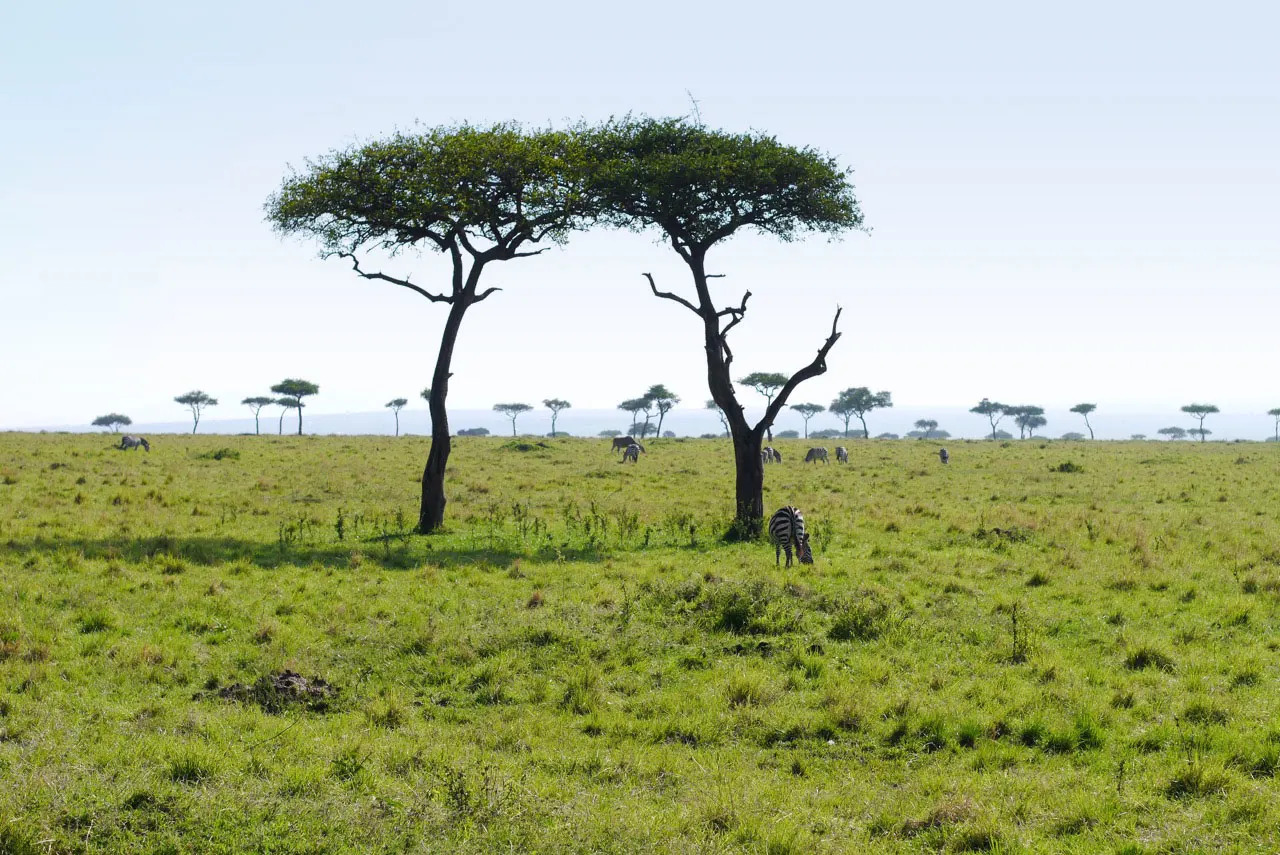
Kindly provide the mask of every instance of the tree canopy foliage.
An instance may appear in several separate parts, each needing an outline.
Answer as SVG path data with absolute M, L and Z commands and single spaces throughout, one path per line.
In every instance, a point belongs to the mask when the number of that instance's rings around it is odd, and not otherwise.
M 502 413 L 512 420 L 512 436 L 516 437 L 516 421 L 519 415 L 532 410 L 533 406 L 523 403 L 500 403 L 493 406 L 493 411 Z
M 888 408 L 893 406 L 890 392 L 884 391 L 872 393 L 868 387 L 851 387 L 841 392 L 832 402 L 829 408 L 832 413 L 842 418 L 844 422 L 846 437 L 848 433 L 848 426 L 850 419 L 856 416 L 863 425 L 864 437 L 870 435 L 865 419 L 866 413 L 878 408 Z
M 449 305 L 427 398 L 432 422 L 432 442 L 423 474 L 418 530 L 428 534 L 442 526 L 446 501 L 443 482 L 451 446 L 446 406 L 453 351 L 466 308 L 491 296 L 499 288 L 480 289 L 482 273 L 489 263 L 527 257 L 545 251 L 530 246 L 543 242 L 561 242 L 596 215 L 586 167 L 599 159 L 587 156 L 584 131 L 526 130 L 512 123 L 480 127 L 465 124 L 404 133 L 330 153 L 307 163 L 306 169 L 288 177 L 266 204 L 267 216 L 280 233 L 308 236 L 320 245 L 322 256 L 348 258 L 358 276 L 401 286 L 429 300 Z M 393 258 L 410 249 L 441 251 L 452 264 L 447 287 L 431 289 L 402 276 L 362 269 L 360 256 L 378 252 Z
M 126 415 L 117 413 L 111 413 L 97 417 L 93 420 L 91 426 L 106 427 L 117 433 L 122 426 L 127 426 L 132 424 L 131 418 Z
M 1199 436 L 1202 443 L 1211 432 L 1204 429 L 1204 420 L 1210 414 L 1218 413 L 1219 409 L 1216 405 L 1192 403 L 1181 407 L 1181 411 L 1190 415 L 1198 420 L 1197 428 L 1189 430 L 1188 433 Z
M 193 416 L 193 434 L 196 432 L 202 411 L 208 407 L 217 405 L 219 401 L 200 390 L 194 390 L 174 398 L 175 402 L 188 406 Z

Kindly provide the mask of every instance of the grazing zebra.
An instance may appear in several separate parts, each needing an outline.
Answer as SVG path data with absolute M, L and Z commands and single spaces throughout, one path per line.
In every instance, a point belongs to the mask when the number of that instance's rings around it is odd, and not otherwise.
M 775 462 L 781 463 L 781 454 L 771 447 L 764 447 L 761 451 L 761 455 L 762 463 L 767 464 Z
M 949 456 L 948 452 L 945 448 L 941 448 L 938 453 L 940 460 L 942 464 L 949 464 Z
M 778 510 L 770 519 L 768 527 L 770 538 L 775 543 L 775 566 L 780 562 L 780 553 L 785 549 L 788 567 L 792 566 L 792 549 L 794 545 L 797 558 L 801 564 L 813 564 L 813 558 L 808 535 L 805 529 L 804 519 L 799 509 L 793 506 L 787 506 Z
M 848 450 L 844 447 L 835 447 L 837 461 L 841 463 L 848 463 Z
M 633 444 L 628 446 L 624 449 L 621 462 L 625 463 L 629 459 L 634 463 L 638 462 L 639 453 L 643 450 L 639 444 Z
M 781 453 L 771 447 L 769 449 L 772 453 L 773 458 L 775 463 L 782 463 L 782 458 Z
M 119 448 L 122 450 L 135 449 L 141 446 L 149 453 L 150 447 L 149 443 L 145 438 L 131 435 L 126 435 L 121 438 Z
M 825 464 L 829 464 L 828 452 L 823 446 L 816 448 L 811 448 L 806 455 L 804 463 L 815 462 L 820 460 Z

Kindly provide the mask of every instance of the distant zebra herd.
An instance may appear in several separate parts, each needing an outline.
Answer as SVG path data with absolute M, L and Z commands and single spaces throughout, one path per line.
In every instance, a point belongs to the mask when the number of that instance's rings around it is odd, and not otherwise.
M 812 549 L 802 513 L 797 507 L 788 505 L 775 512 L 770 518 L 768 524 L 769 537 L 775 546 L 775 565 L 780 564 L 782 552 L 786 554 L 786 567 L 792 567 L 793 553 L 799 564 L 814 564 Z M 612 438 L 612 450 L 622 452 L 621 462 L 637 463 L 641 453 L 647 453 L 644 448 L 633 436 L 621 436 Z M 814 447 L 809 449 L 804 459 L 805 463 L 815 463 L 819 461 L 829 465 L 829 453 L 825 447 Z M 782 462 L 782 456 L 778 450 L 770 446 L 761 448 L 760 456 L 762 465 Z M 849 460 L 848 448 L 839 446 L 835 448 L 836 462 L 848 464 Z M 944 465 L 949 463 L 949 453 L 944 447 L 938 450 L 939 461 Z M 135 438 L 125 437 L 125 442 Z

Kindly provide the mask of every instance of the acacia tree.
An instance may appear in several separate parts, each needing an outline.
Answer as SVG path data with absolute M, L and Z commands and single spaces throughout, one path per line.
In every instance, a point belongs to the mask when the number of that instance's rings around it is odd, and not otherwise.
M 1007 406 L 1004 413 L 1013 417 L 1020 430 L 1020 439 L 1024 439 L 1029 435 L 1033 436 L 1035 428 L 1041 427 L 1047 424 L 1047 420 L 1043 417 L 1044 409 L 1035 405 Z
M 174 398 L 175 402 L 188 406 L 193 414 L 193 434 L 195 434 L 202 411 L 208 407 L 218 405 L 218 400 L 199 390 L 194 390 Z
M 652 407 L 652 402 L 645 398 L 639 398 L 626 400 L 617 405 L 618 409 L 630 413 L 631 417 L 633 431 L 628 435 L 634 435 L 634 427 L 638 422 L 639 414 L 644 412 L 646 416 L 642 437 L 647 434 L 649 423 L 649 413 Z
M 971 413 L 982 415 L 988 418 L 992 431 L 991 439 L 997 439 L 996 429 L 999 422 L 1008 412 L 1010 408 L 1006 405 L 983 398 L 978 405 L 970 409 Z
M 1216 405 L 1206 404 L 1197 404 L 1193 403 L 1180 408 L 1182 412 L 1186 413 L 1197 419 L 1199 423 L 1197 428 L 1187 432 L 1199 435 L 1202 442 L 1211 431 L 1204 430 L 1203 425 L 1204 420 L 1209 414 L 1218 413 L 1219 409 Z
M 570 402 L 560 399 L 544 399 L 542 402 L 544 406 L 551 410 L 552 415 L 551 420 L 552 429 L 551 432 L 553 438 L 556 434 L 556 422 L 558 415 L 561 410 L 571 408 Z
M 914 422 L 914 426 L 921 434 L 920 439 L 929 439 L 938 426 L 938 422 L 935 420 L 922 419 Z
M 1180 427 L 1174 426 L 1163 428 L 1157 430 L 1157 434 L 1165 435 L 1171 441 L 1185 438 L 1187 434 L 1186 430 Z
M 1094 434 L 1087 415 L 1096 410 L 1096 405 L 1092 403 L 1080 403 L 1071 408 L 1070 412 L 1079 414 L 1083 416 L 1088 430 L 1090 440 L 1094 439 Z
M 658 288 L 652 274 L 644 273 L 654 296 L 680 304 L 699 319 L 706 356 L 709 391 L 729 423 L 735 454 L 735 518 L 729 537 L 754 539 L 760 535 L 764 517 L 762 439 L 795 388 L 803 381 L 826 372 L 826 356 L 839 338 L 837 307 L 830 332 L 813 360 L 788 378 L 769 403 L 764 415 L 755 426 L 748 425 L 731 379 L 733 355 L 727 334 L 744 319 L 751 292 L 746 291 L 737 305 L 723 306 L 712 297 L 707 261 L 709 250 L 737 233 L 752 230 L 788 241 L 811 230 L 831 235 L 862 226 L 862 216 L 846 171 L 833 158 L 812 149 L 788 146 L 765 134 L 720 132 L 683 118 L 661 119 L 627 117 L 592 130 L 596 188 L 605 207 L 601 214 L 614 224 L 636 230 L 657 228 L 690 271 L 694 293 L 692 300 Z
M 665 416 L 681 399 L 662 384 L 658 384 L 650 387 L 643 398 L 650 401 L 657 411 L 658 415 L 658 424 L 654 432 L 656 437 L 661 435 L 662 426 Z
M 1280 408 L 1274 408 L 1266 412 L 1275 419 L 1275 440 L 1280 443 Z
M 385 407 L 392 409 L 395 417 L 395 436 L 398 437 L 399 429 L 398 418 L 398 414 L 401 409 L 407 405 L 408 400 L 404 398 L 396 398 L 386 403 Z
M 716 411 L 718 417 L 724 429 L 726 435 L 730 435 L 730 429 L 729 424 L 725 416 L 723 411 L 714 399 L 707 399 L 705 406 L 706 409 Z
M 278 395 L 301 402 L 307 397 L 318 394 L 319 386 L 309 381 L 298 379 L 288 379 L 272 386 L 271 391 Z M 303 431 L 302 416 L 302 406 L 300 402 L 296 408 L 298 412 L 298 435 L 301 436 Z
M 243 399 L 241 403 L 250 407 L 255 420 L 255 435 L 260 435 L 259 422 L 260 411 L 263 407 L 275 403 L 276 399 L 269 397 L 256 396 Z
M 846 438 L 848 434 L 848 424 L 852 416 L 856 416 L 862 424 L 863 438 L 870 437 L 864 414 L 876 408 L 892 408 L 891 393 L 887 391 L 872 393 L 868 387 L 851 387 L 840 393 L 830 406 L 831 411 L 844 419 Z
M 366 279 L 389 282 L 448 307 L 428 397 L 433 439 L 423 474 L 418 530 L 425 535 L 442 527 L 446 502 L 444 480 L 451 444 L 446 406 L 453 355 L 465 311 L 500 289 L 478 287 L 487 265 L 540 254 L 530 246 L 543 241 L 561 243 L 592 214 L 584 185 L 582 134 L 551 131 L 528 132 L 510 124 L 482 128 L 467 125 L 434 128 L 418 134 L 405 134 L 329 154 L 310 164 L 304 173 L 290 176 L 267 204 L 268 218 L 282 234 L 304 234 L 319 240 L 323 256 L 349 259 L 355 272 Z M 452 265 L 448 288 L 435 292 L 404 277 L 364 270 L 358 257 L 374 250 L 396 253 L 423 249 L 439 251 Z
M 531 405 L 520 403 L 500 403 L 493 406 L 494 412 L 500 412 L 512 420 L 512 433 L 513 437 L 517 436 L 516 431 L 516 420 L 518 416 L 533 409 Z
M 1212 434 L 1211 430 L 1200 427 L 1188 429 L 1187 433 L 1190 435 L 1199 437 L 1202 442 L 1206 441 L 1207 436 Z
M 300 411 L 304 404 L 300 398 L 282 397 L 273 402 L 283 408 L 279 417 L 278 434 L 282 435 L 283 418 L 288 411 L 292 409 L 299 409 L 299 421 L 301 421 L 301 415 Z
M 804 404 L 791 405 L 791 409 L 797 411 L 802 417 L 804 421 L 804 438 L 808 439 L 808 425 L 811 418 L 817 414 L 826 410 L 825 406 L 815 403 L 802 403 Z
M 117 433 L 122 426 L 127 426 L 132 424 L 132 420 L 126 415 L 115 413 L 111 413 L 97 417 L 92 421 L 91 425 L 105 427 L 109 428 L 113 433 Z
M 746 377 L 738 379 L 738 383 L 752 388 L 766 398 L 766 410 L 779 390 L 786 384 L 788 378 L 785 374 L 765 372 L 754 372 Z M 764 428 L 769 441 L 773 439 L 770 423 Z

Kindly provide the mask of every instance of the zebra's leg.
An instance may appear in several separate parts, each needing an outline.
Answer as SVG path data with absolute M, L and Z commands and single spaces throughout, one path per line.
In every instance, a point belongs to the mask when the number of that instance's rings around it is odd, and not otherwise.
M 782 547 L 781 543 L 775 543 L 775 567 L 779 566 Z M 788 559 L 789 557 L 789 549 L 788 552 Z
M 790 568 L 792 565 L 792 549 L 790 541 L 785 544 L 784 548 L 786 555 L 787 560 L 786 563 L 786 568 Z

